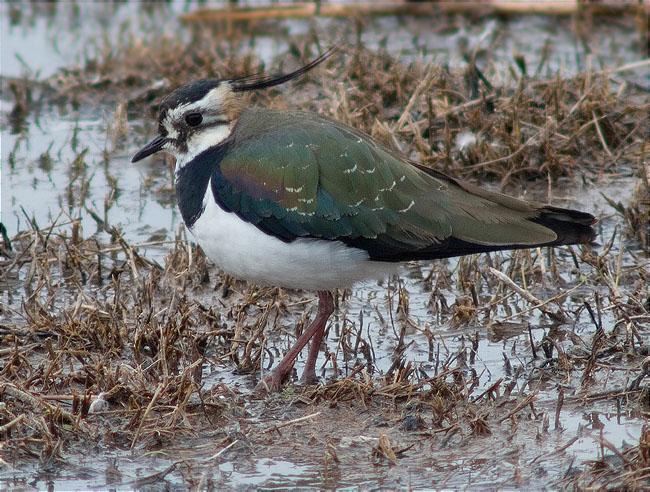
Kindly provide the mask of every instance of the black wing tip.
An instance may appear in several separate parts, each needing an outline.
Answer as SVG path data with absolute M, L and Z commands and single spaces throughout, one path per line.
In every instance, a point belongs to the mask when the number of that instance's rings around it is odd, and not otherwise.
M 558 219 L 587 225 L 594 225 L 599 221 L 592 214 L 572 209 L 568 209 L 546 205 L 541 210 L 543 215 L 556 214 Z
M 373 261 L 394 262 L 433 260 L 482 253 L 511 250 L 529 249 L 539 247 L 553 247 L 567 245 L 595 245 L 596 231 L 593 226 L 597 223 L 597 219 L 592 215 L 584 212 L 549 206 L 541 208 L 539 215 L 528 220 L 552 230 L 556 235 L 556 239 L 536 244 L 516 243 L 487 245 L 461 239 L 451 236 L 436 244 L 415 251 L 402 247 L 394 247 L 388 238 L 381 238 L 373 240 L 364 238 L 341 238 L 343 242 L 350 246 L 366 250 Z
M 242 92 L 263 89 L 282 84 L 299 77 L 319 65 L 330 57 L 341 48 L 339 45 L 333 45 L 319 56 L 307 64 L 296 70 L 287 74 L 277 74 L 273 75 L 257 74 L 249 75 L 229 80 L 233 92 Z
M 552 230 L 557 235 L 557 239 L 548 246 L 553 246 L 579 244 L 592 244 L 596 236 L 596 231 L 593 226 L 598 222 L 594 216 L 588 213 L 576 210 L 566 209 L 550 206 L 545 206 L 540 211 L 540 215 L 532 221 Z

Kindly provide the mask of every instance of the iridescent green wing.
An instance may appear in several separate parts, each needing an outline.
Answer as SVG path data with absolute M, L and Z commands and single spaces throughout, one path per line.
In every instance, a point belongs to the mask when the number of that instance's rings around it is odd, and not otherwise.
M 342 124 L 308 113 L 256 109 L 243 112 L 230 140 L 229 147 L 212 179 L 213 194 L 221 206 L 267 233 L 286 241 L 304 238 L 335 240 L 366 250 L 373 259 L 391 261 L 452 256 L 459 254 L 552 242 L 557 238 L 553 231 L 535 222 L 539 209 L 529 203 L 463 185 L 443 175 L 412 165 L 384 148 L 366 135 Z
M 288 241 L 301 237 L 337 240 L 363 238 L 383 241 L 388 249 L 394 246 L 407 250 L 423 247 L 450 234 L 450 229 L 442 214 L 430 209 L 424 216 L 415 205 L 418 198 L 430 192 L 432 180 L 416 168 L 400 161 L 365 135 L 343 125 L 308 113 L 250 110 L 244 112 L 232 137 L 231 146 L 222 161 L 218 173 L 213 179 L 213 191 L 220 204 L 262 230 Z

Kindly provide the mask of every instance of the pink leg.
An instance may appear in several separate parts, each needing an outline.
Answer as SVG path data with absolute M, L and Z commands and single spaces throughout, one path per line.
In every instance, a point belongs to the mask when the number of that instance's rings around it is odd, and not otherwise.
M 316 318 L 297 340 L 297 341 L 272 372 L 258 383 L 255 391 L 264 392 L 269 392 L 278 391 L 290 373 L 294 365 L 295 360 L 306 344 L 314 337 L 305 366 L 305 373 L 303 377 L 316 379 L 315 372 L 315 364 L 319 349 L 327 322 L 334 309 L 333 297 L 331 293 L 327 291 L 318 291 L 319 300 L 318 311 Z
M 311 339 L 309 350 L 301 378 L 301 382 L 305 384 L 315 384 L 317 380 L 315 368 L 316 362 L 324 336 L 327 321 L 334 310 L 334 306 L 332 294 L 328 292 L 323 293 L 319 292 L 319 316 L 323 312 L 324 316 L 324 320 L 319 326 L 319 330 L 315 332 Z

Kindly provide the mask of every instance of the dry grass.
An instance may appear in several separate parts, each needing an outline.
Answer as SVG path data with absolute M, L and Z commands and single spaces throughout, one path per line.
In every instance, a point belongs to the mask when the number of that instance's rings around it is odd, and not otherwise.
M 624 218 L 628 235 L 638 240 L 641 248 L 646 252 L 650 252 L 650 151 L 648 141 L 643 146 L 637 162 L 638 178 L 630 204 L 626 206 L 621 202 L 611 198 L 607 197 L 606 198 L 610 205 Z
M 258 373 L 262 364 L 269 365 L 307 322 L 309 302 L 300 294 L 275 289 L 260 289 L 232 280 L 207 265 L 201 251 L 177 241 L 161 267 L 139 254 L 140 247 L 131 245 L 113 229 L 112 241 L 101 243 L 95 237 L 84 237 L 78 223 L 23 232 L 14 238 L 11 258 L 2 261 L 2 278 L 25 292 L 21 310 L 4 314 L 11 320 L 1 325 L 0 424 L 4 441 L 3 459 L 6 463 L 37 459 L 43 463 L 65 463 L 63 450 L 82 444 L 153 450 L 211 434 L 225 453 L 245 444 L 265 456 L 286 440 L 307 447 L 311 434 L 270 439 L 277 427 L 307 425 L 314 418 L 329 433 L 328 463 L 347 455 L 344 436 L 357 426 L 368 425 L 352 420 L 347 430 L 334 428 L 337 410 L 383 415 L 386 423 L 365 432 L 377 432 L 370 460 L 386 464 L 415 457 L 407 452 L 424 438 L 469 447 L 472 438 L 497 439 L 505 425 L 517 426 L 532 417 L 543 436 L 548 434 L 554 409 L 561 425 L 562 400 L 566 411 L 580 401 L 616 399 L 647 413 L 646 386 L 648 345 L 644 342 L 650 320 L 647 267 L 622 267 L 606 250 L 601 254 L 585 250 L 576 260 L 593 266 L 563 292 L 548 297 L 548 283 L 566 282 L 566 274 L 574 260 L 571 255 L 541 255 L 541 251 L 465 258 L 456 269 L 440 262 L 424 282 L 430 282 L 431 308 L 441 324 L 452 323 L 461 328 L 478 324 L 501 326 L 511 317 L 525 320 L 534 308 L 556 324 L 541 342 L 531 340 L 519 353 L 503 354 L 507 379 L 501 378 L 482 390 L 475 362 L 479 338 L 470 337 L 452 352 L 441 350 L 444 340 L 409 317 L 409 296 L 411 295 L 403 282 L 388 285 L 389 312 L 394 319 L 385 321 L 385 339 L 394 338 L 393 365 L 384 374 L 379 373 L 373 341 L 362 336 L 363 325 L 351 322 L 346 299 L 349 293 L 338 296 L 340 317 L 343 320 L 340 336 L 331 335 L 324 367 L 335 378 L 325 384 L 304 389 L 289 387 L 280 395 L 258 403 L 273 424 L 246 417 L 252 401 L 248 390 L 234 389 L 229 384 L 204 384 L 205 368 L 227 366 L 240 373 Z M 637 447 L 619 451 L 604 440 L 603 447 L 625 461 L 624 468 L 613 466 L 604 458 L 566 479 L 580 486 L 609 483 L 635 488 L 647 483 L 646 431 Z M 408 360 L 414 329 L 429 339 L 429 369 Z M 435 307 L 441 297 L 437 290 L 455 284 L 460 299 L 464 290 L 468 299 L 448 308 Z M 575 396 L 561 400 L 556 409 L 543 381 L 557 381 Z M 635 380 L 629 382 L 611 376 L 610 367 L 627 366 Z M 588 312 L 595 329 L 576 333 L 572 326 Z M 491 267 L 516 281 L 522 293 L 513 298 L 511 282 L 490 274 Z M 243 435 L 232 435 L 225 431 L 236 421 Z M 334 422 L 307 416 L 325 412 Z M 520 357 L 536 359 L 533 371 Z M 190 464 L 205 457 L 186 457 L 179 461 Z M 524 310 L 516 298 L 521 294 L 529 302 Z M 527 328 L 527 322 L 515 329 L 515 337 Z M 580 291 L 581 303 L 568 299 Z
M 594 176 L 636 166 L 643 152 L 643 143 L 650 130 L 648 119 L 643 117 L 650 109 L 650 104 L 640 91 L 620 80 L 618 76 L 626 67 L 580 73 L 574 77 L 545 79 L 528 75 L 525 57 L 517 58 L 509 75 L 516 83 L 499 86 L 489 80 L 504 78 L 480 69 L 472 53 L 466 70 L 452 70 L 439 66 L 427 66 L 417 61 L 406 64 L 384 51 L 371 51 L 359 45 L 345 48 L 321 69 L 288 87 L 254 94 L 252 103 L 282 107 L 300 107 L 321 112 L 362 129 L 414 159 L 456 175 L 497 178 L 503 187 L 514 178 L 528 179 L 567 176 Z M 151 107 L 153 119 L 158 99 L 187 80 L 210 77 L 225 78 L 267 70 L 237 38 L 225 41 L 204 30 L 197 32 L 191 46 L 163 36 L 148 41 L 128 39 L 123 46 L 107 50 L 101 58 L 89 61 L 83 69 L 66 71 L 44 83 L 31 84 L 15 80 L 9 85 L 15 101 L 13 117 L 18 122 L 40 101 L 89 106 L 99 103 L 115 106 L 119 115 L 125 106 L 130 114 L 140 114 Z M 308 40 L 292 48 L 273 65 L 273 70 L 289 70 L 315 57 L 322 42 Z

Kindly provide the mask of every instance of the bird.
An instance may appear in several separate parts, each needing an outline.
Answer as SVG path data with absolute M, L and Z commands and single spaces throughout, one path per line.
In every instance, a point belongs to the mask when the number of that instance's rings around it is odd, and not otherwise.
M 595 236 L 593 214 L 524 200 L 486 190 L 413 161 L 388 148 L 360 130 L 313 112 L 249 106 L 244 102 L 244 93 L 265 89 L 295 80 L 327 59 L 335 49 L 330 49 L 293 72 L 268 75 L 262 73 L 227 79 L 204 79 L 181 85 L 163 98 L 158 109 L 158 135 L 133 156 L 132 163 L 163 150 L 176 158 L 174 174 L 177 202 L 185 225 L 205 253 L 223 272 L 255 284 L 317 292 L 318 306 L 315 318 L 271 372 L 260 380 L 256 388 L 263 392 L 279 391 L 292 372 L 294 363 L 305 346 L 310 342 L 301 380 L 307 385 L 318 382 L 315 366 L 328 320 L 335 309 L 333 292 L 367 279 L 380 278 L 395 272 L 400 262 L 426 261 L 492 251 L 591 243 Z

